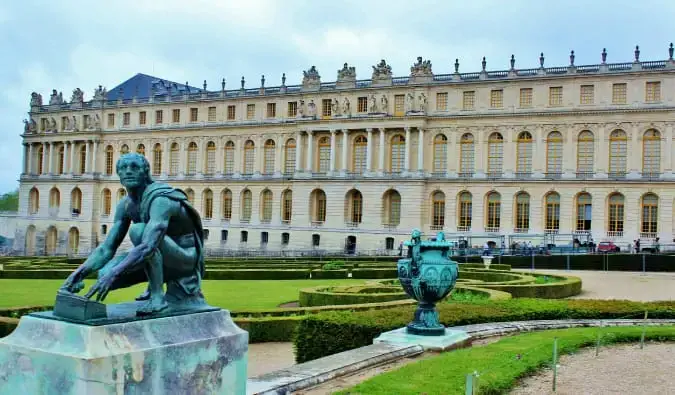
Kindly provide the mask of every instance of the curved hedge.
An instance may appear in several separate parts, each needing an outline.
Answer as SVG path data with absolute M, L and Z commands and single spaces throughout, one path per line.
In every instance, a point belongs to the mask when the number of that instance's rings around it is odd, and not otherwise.
M 316 269 L 311 271 L 311 279 L 344 279 L 348 278 L 348 270 L 344 269 L 332 270 L 326 270 Z
M 579 277 L 571 276 L 561 276 L 546 274 L 550 277 L 561 279 L 560 281 L 542 284 L 500 284 L 478 283 L 478 286 L 510 293 L 515 298 L 530 298 L 553 299 L 561 299 L 580 294 L 582 289 L 582 281 Z

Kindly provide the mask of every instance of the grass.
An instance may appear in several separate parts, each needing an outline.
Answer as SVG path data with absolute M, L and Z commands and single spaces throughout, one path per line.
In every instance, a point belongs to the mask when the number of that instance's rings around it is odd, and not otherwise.
M 543 275 L 544 276 L 536 276 L 535 279 L 535 284 L 543 284 L 554 283 L 559 282 L 564 280 L 560 278 Z
M 209 304 L 231 310 L 262 310 L 275 308 L 282 303 L 298 300 L 299 289 L 316 286 L 345 285 L 355 285 L 364 283 L 364 280 L 339 279 L 335 280 L 328 279 L 324 280 L 204 280 L 203 285 L 203 291 Z M 0 308 L 36 305 L 53 305 L 57 289 L 63 284 L 63 280 L 13 279 L 0 279 Z M 130 301 L 141 293 L 145 289 L 145 285 L 138 285 L 133 287 L 114 291 L 109 294 L 106 303 L 116 303 Z M 95 281 L 87 279 L 85 289 L 80 294 L 84 294 Z
M 489 299 L 489 295 L 479 293 L 471 292 L 452 292 L 448 301 L 454 301 L 471 302 L 481 300 L 485 300 Z
M 508 337 L 487 345 L 454 351 L 406 365 L 399 369 L 382 374 L 361 383 L 338 394 L 367 394 L 371 395 L 410 394 L 465 394 L 466 375 L 478 371 L 478 394 L 503 394 L 518 384 L 518 379 L 532 374 L 542 368 L 550 365 L 552 358 L 553 339 L 557 337 L 559 354 L 573 353 L 580 348 L 595 344 L 598 331 L 602 330 L 602 345 L 620 342 L 638 342 L 643 330 L 639 327 L 616 327 L 612 328 L 579 328 L 537 332 Z M 675 326 L 667 327 L 647 327 L 646 332 L 646 339 L 675 341 Z

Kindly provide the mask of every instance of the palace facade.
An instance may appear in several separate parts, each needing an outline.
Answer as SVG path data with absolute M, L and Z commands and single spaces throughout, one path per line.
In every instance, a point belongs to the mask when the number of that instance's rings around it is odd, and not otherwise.
M 226 89 L 225 80 L 214 90 L 179 84 L 140 74 L 109 91 L 99 86 L 89 102 L 77 88 L 68 103 L 56 90 L 43 104 L 41 95 L 33 93 L 23 136 L 24 163 L 20 181 L 20 204 L 14 248 L 28 254 L 81 253 L 102 242 L 113 223 L 116 207 L 125 195 L 113 168 L 120 155 L 134 150 L 148 157 L 154 179 L 182 188 L 201 213 L 210 248 L 322 249 L 393 250 L 417 227 L 429 234 L 443 229 L 448 237 L 470 236 L 499 241 L 507 237 L 533 240 L 543 235 L 564 244 L 573 238 L 612 241 L 623 247 L 634 239 L 670 241 L 673 237 L 674 182 L 673 129 L 675 122 L 675 66 L 672 43 L 665 61 L 640 61 L 638 48 L 631 63 L 607 63 L 604 50 L 599 64 L 575 66 L 572 52 L 569 66 L 545 67 L 543 53 L 538 68 L 518 70 L 512 57 L 509 70 L 487 71 L 485 58 L 480 72 L 460 73 L 457 61 L 451 74 L 433 74 L 431 62 L 418 57 L 406 77 L 395 77 L 384 60 L 373 66 L 372 78 L 358 81 L 355 69 L 345 64 L 334 82 L 323 82 L 315 66 L 304 72 L 302 84 L 285 86 L 267 87 L 263 75 L 258 88 L 247 88 L 243 76 L 238 89 Z

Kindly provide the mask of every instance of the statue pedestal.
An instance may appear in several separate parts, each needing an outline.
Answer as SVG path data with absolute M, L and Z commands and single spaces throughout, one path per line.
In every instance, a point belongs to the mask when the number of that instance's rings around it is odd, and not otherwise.
M 493 260 L 493 256 L 482 256 L 482 258 L 484 265 L 486 269 L 489 269 L 492 261 Z
M 190 393 L 245 394 L 247 377 L 248 333 L 237 327 L 226 310 L 211 311 L 99 325 L 66 322 L 41 316 L 23 316 L 16 330 L 0 341 L 0 394 L 61 394 L 65 395 L 114 394 L 185 394 Z
M 387 343 L 401 345 L 420 345 L 426 351 L 445 351 L 470 345 L 471 341 L 470 337 L 465 331 L 453 330 L 446 328 L 444 335 L 436 336 L 425 336 L 409 334 L 406 327 L 383 333 L 373 341 L 374 344 L 381 343 Z

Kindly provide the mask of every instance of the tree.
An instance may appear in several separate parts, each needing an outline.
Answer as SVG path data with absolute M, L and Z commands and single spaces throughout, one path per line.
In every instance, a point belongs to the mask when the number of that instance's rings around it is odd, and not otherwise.
M 19 194 L 18 190 L 4 194 L 0 196 L 0 211 L 18 211 L 19 199 L 18 193 Z

